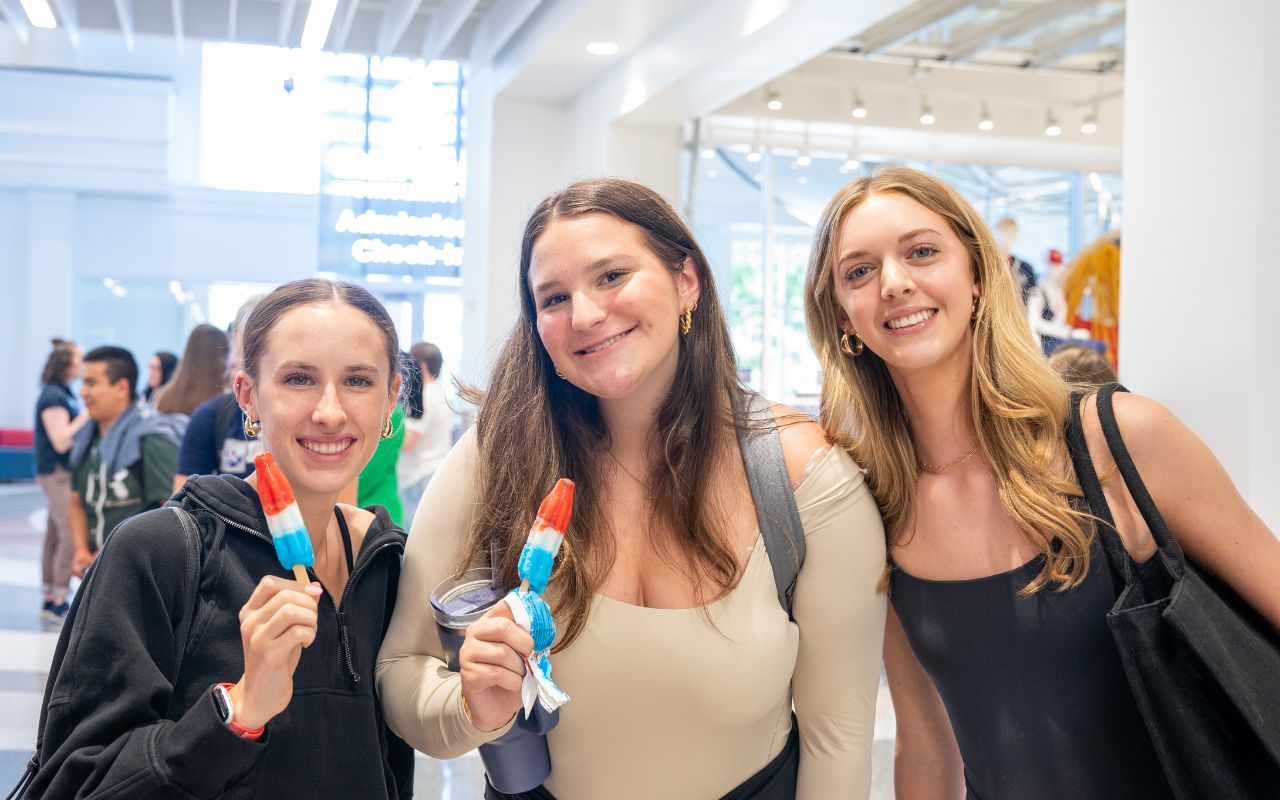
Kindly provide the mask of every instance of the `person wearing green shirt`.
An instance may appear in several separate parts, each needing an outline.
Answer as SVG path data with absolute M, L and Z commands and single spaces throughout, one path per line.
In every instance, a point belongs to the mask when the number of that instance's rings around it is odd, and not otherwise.
M 136 404 L 137 363 L 127 349 L 104 345 L 85 354 L 81 396 L 92 422 L 74 435 L 70 459 L 72 496 L 69 520 L 74 547 L 72 571 L 81 578 L 110 534 L 122 520 L 163 504 L 171 494 L 173 475 L 186 419 L 185 415 L 166 415 Z
M 402 407 L 397 403 L 390 419 L 392 435 L 381 440 L 373 456 L 359 475 L 357 504 L 362 508 L 374 504 L 384 506 L 395 523 L 402 526 L 403 508 L 400 498 L 396 472 L 398 456 L 405 435 Z

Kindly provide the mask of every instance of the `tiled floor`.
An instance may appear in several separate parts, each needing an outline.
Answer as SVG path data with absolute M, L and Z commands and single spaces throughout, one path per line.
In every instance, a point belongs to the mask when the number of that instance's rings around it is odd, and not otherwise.
M 40 620 L 39 556 L 44 526 L 43 496 L 33 484 L 0 484 L 0 791 L 9 791 L 32 752 L 48 665 L 56 643 L 57 630 Z M 452 761 L 441 761 L 418 755 L 415 778 L 415 796 L 421 800 L 472 800 L 482 797 L 483 773 L 479 758 L 473 753 Z M 894 718 L 887 692 L 882 683 L 876 723 L 876 739 L 873 750 L 873 799 L 880 800 L 892 798 L 892 761 Z

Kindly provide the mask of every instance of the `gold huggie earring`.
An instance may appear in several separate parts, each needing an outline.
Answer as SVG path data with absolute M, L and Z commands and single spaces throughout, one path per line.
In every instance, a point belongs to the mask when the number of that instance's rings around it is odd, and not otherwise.
M 393 425 L 391 417 L 388 417 L 381 429 L 380 434 L 381 439 L 387 439 L 391 437 L 393 433 Z
M 840 339 L 840 349 L 842 353 L 851 358 L 857 357 L 861 355 L 864 349 L 864 343 L 856 334 L 842 333 Z M 851 346 L 850 340 L 851 336 L 857 346 Z
M 251 419 L 246 415 L 243 421 L 242 426 L 243 431 L 247 439 L 257 438 L 261 431 L 261 423 L 260 419 L 255 420 Z
M 971 316 L 971 321 L 976 321 L 978 316 L 979 298 L 975 297 L 973 300 Z
M 562 380 L 567 380 L 558 368 L 559 367 L 553 367 L 554 371 L 557 377 L 558 377 Z

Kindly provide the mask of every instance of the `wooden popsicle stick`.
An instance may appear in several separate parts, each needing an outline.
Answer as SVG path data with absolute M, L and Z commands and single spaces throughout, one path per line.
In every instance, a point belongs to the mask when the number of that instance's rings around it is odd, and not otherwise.
M 309 585 L 311 581 L 310 580 L 304 565 L 300 564 L 296 564 L 292 567 L 295 578 L 300 585 L 305 586 Z

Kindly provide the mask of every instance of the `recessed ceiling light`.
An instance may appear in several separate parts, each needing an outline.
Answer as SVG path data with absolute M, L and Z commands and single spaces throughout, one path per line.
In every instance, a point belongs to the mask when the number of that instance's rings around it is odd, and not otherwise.
M 746 160 L 749 162 L 754 163 L 761 161 L 762 155 L 759 150 L 751 150 L 746 156 Z
M 703 159 L 710 159 L 715 158 L 716 154 L 716 150 L 710 147 L 706 147 L 701 150 L 700 154 Z
M 795 161 L 796 166 L 801 167 L 808 167 L 812 162 L 811 157 L 806 153 L 797 157 Z
M 783 103 L 777 92 L 770 91 L 767 95 L 767 100 L 766 105 L 769 110 L 774 111 L 780 111 L 783 107 Z
M 604 56 L 613 55 L 619 52 L 619 46 L 616 42 L 602 41 L 592 42 L 586 45 L 587 52 L 591 54 Z

